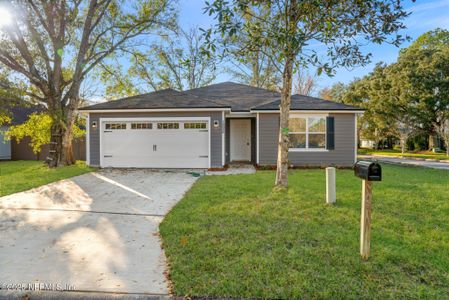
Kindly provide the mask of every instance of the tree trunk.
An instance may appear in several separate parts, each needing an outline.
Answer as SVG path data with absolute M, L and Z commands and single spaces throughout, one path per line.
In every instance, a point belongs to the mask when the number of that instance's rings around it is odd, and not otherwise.
M 67 108 L 68 110 L 65 125 L 66 123 L 66 131 L 65 129 L 64 134 L 62 137 L 62 150 L 61 154 L 60 163 L 62 165 L 71 165 L 75 163 L 72 146 L 73 134 L 73 128 L 75 120 L 74 114 L 75 114 L 74 110 L 73 110 L 68 107 Z
M 293 66 L 291 58 L 287 57 L 285 62 L 283 74 L 283 84 L 281 92 L 280 117 L 279 138 L 278 149 L 277 168 L 275 185 L 278 187 L 284 188 L 288 187 L 288 160 L 289 138 L 289 134 L 288 130 L 289 126 L 289 113 L 291 102 L 292 80 L 292 74 Z
M 428 150 L 432 150 L 434 147 L 435 146 L 434 141 L 434 136 L 433 134 L 429 134 L 428 141 Z

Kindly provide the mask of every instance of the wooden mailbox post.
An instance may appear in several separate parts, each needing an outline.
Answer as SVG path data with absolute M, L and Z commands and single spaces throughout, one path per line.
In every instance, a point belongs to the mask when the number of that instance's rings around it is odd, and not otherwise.
M 362 193 L 361 216 L 360 246 L 360 254 L 363 259 L 368 259 L 370 255 L 371 217 L 372 199 L 372 181 L 381 181 L 382 176 L 381 173 L 381 167 L 377 162 L 360 161 L 355 164 L 354 169 L 355 176 L 362 178 Z

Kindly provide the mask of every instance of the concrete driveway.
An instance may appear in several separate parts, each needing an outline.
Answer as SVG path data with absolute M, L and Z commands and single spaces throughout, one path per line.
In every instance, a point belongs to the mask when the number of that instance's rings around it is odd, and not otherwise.
M 105 170 L 99 172 L 82 175 L 50 184 L 34 189 L 0 198 L 0 282 L 2 290 L 12 288 L 11 284 L 30 284 L 37 283 L 41 285 L 38 289 L 56 289 L 56 285 L 82 291 L 89 291 L 142 294 L 142 293 L 168 295 L 168 284 L 164 276 L 166 265 L 158 234 L 158 226 L 164 216 L 181 198 L 197 179 L 184 172 L 162 172 L 143 170 Z M 52 283 L 53 287 L 45 286 Z

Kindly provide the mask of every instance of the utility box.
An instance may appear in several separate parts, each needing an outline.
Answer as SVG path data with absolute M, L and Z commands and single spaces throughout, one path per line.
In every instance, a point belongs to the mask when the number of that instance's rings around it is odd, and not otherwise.
M 380 164 L 376 162 L 362 161 L 358 161 L 354 166 L 354 175 L 364 180 L 371 181 L 381 181 L 382 177 L 382 172 Z

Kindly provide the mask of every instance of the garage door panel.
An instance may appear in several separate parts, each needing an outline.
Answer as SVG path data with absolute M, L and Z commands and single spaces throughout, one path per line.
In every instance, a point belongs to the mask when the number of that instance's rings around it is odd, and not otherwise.
M 102 127 L 103 131 L 102 140 L 102 154 L 103 156 L 102 167 L 125 167 L 148 168 L 209 168 L 209 129 L 183 129 L 183 122 L 193 122 L 180 120 L 178 121 L 169 121 L 179 123 L 179 129 L 157 129 L 157 121 L 151 121 L 153 124 L 152 129 L 131 129 L 131 122 L 127 122 L 126 129 L 106 130 L 104 125 L 109 122 L 103 122 Z M 124 121 L 118 119 L 115 123 Z

